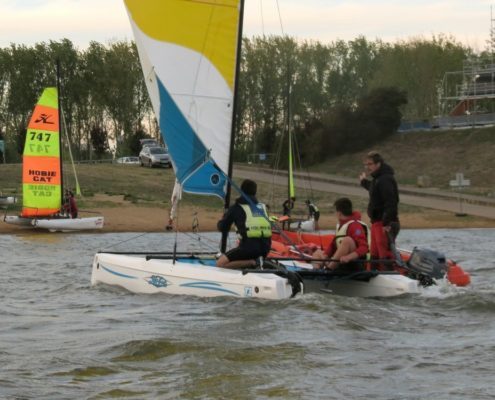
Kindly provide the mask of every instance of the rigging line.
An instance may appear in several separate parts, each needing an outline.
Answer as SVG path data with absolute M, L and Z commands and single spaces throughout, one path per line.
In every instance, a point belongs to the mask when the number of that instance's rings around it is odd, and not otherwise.
M 260 0 L 260 11 L 262 27 L 262 36 L 265 37 L 265 27 L 264 23 L 263 6 L 263 0 Z
M 277 0 L 276 1 L 276 2 L 278 13 L 280 25 L 281 30 L 282 34 L 282 36 L 285 36 L 284 30 L 282 22 L 282 19 L 280 11 L 279 1 Z
M 208 250 L 217 251 L 218 251 L 218 240 L 216 241 L 210 240 L 205 236 L 201 236 L 201 234 L 197 233 L 193 234 L 185 232 L 182 232 L 182 234 L 191 239 L 202 243 Z M 212 245 L 207 243 L 208 241 L 210 242 L 214 242 L 215 246 Z M 195 237 L 198 236 L 198 238 Z
M 107 251 L 112 248 L 119 245 L 130 241 L 141 237 L 150 234 L 150 232 L 146 232 L 132 237 L 126 240 L 121 241 L 114 244 L 109 247 L 107 247 L 103 250 L 101 251 Z
M 67 143 L 66 143 L 68 150 L 73 172 L 76 185 L 76 194 L 82 197 L 82 195 L 76 171 L 73 157 L 70 144 L 65 116 L 65 114 L 62 109 L 58 111 L 61 112 L 64 128 L 64 132 L 66 140 Z
M 180 199 L 177 200 L 176 209 L 176 216 L 174 221 L 175 225 L 174 240 L 173 250 L 174 256 L 174 265 L 176 256 L 175 258 L 177 248 L 178 238 L 179 227 L 180 207 Z
M 285 135 L 284 131 L 282 130 L 279 140 L 279 143 L 277 148 L 277 152 L 275 158 L 275 162 L 273 168 L 274 168 L 272 174 L 272 186 L 274 189 L 275 185 L 275 180 L 278 176 L 278 172 L 279 170 L 282 151 L 283 146 L 283 142 Z M 275 193 L 274 195 L 275 190 L 272 190 L 272 204 L 273 204 Z
M 300 171 L 301 171 L 304 182 L 308 182 L 310 197 L 312 200 L 313 196 L 313 192 L 311 184 L 311 179 L 309 175 L 309 172 L 304 170 L 301 158 L 300 146 L 298 141 L 297 136 L 294 131 L 293 136 L 294 146 Z M 304 186 L 303 184 L 304 193 L 306 194 L 306 198 L 308 199 L 308 189 L 305 184 Z
M 203 99 L 211 99 L 216 100 L 227 101 L 232 100 L 228 97 L 216 96 L 206 95 L 202 95 L 194 94 L 194 98 Z M 193 96 L 189 93 L 183 93 L 171 92 L 169 93 L 175 97 L 190 97 Z

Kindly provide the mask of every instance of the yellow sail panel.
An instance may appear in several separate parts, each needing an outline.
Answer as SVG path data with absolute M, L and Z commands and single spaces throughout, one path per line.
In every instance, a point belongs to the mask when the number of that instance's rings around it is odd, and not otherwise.
M 36 129 L 32 129 L 28 128 L 26 138 L 24 151 L 23 155 L 36 156 L 44 156 L 59 157 L 60 151 L 59 136 L 58 132 L 40 130 Z
M 156 40 L 171 43 L 197 51 L 210 61 L 216 67 L 230 87 L 234 87 L 235 68 L 237 51 L 236 47 L 238 31 L 240 0 L 125 0 L 129 13 L 136 24 L 146 35 Z
M 61 210 L 61 169 L 60 156 L 58 94 L 56 88 L 46 88 L 34 109 L 27 131 L 23 156 L 23 208 L 22 217 L 49 216 Z

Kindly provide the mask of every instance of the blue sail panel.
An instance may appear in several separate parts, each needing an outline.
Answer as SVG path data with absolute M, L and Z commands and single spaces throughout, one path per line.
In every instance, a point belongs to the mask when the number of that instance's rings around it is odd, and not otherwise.
M 219 169 L 210 156 L 211 149 L 207 149 L 198 137 L 191 126 L 166 89 L 158 78 L 159 95 L 160 99 L 160 129 L 164 140 L 167 146 L 174 165 L 177 180 L 181 183 L 184 191 L 195 194 L 216 195 L 222 198 L 225 196 L 226 182 L 227 181 L 225 173 Z

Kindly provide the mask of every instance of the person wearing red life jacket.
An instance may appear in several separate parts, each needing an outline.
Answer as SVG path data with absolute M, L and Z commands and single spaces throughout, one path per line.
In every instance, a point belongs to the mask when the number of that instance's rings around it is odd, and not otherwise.
M 353 211 L 352 201 L 347 198 L 339 198 L 334 204 L 338 221 L 334 238 L 328 247 L 325 251 L 318 250 L 312 255 L 316 259 L 321 259 L 328 258 L 332 261 L 327 261 L 320 264 L 316 264 L 315 267 L 319 268 L 323 267 L 332 270 L 338 269 L 349 270 L 348 266 L 343 265 L 358 259 L 366 259 L 369 254 L 369 231 L 367 225 L 361 221 L 361 213 L 358 211 Z M 358 265 L 358 269 L 363 269 L 364 265 Z

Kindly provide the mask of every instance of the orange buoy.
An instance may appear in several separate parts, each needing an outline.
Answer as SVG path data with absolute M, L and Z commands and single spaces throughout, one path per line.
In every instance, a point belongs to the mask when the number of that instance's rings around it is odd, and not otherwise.
M 448 263 L 449 264 L 447 274 L 447 278 L 449 282 L 457 286 L 462 286 L 460 287 L 467 286 L 470 282 L 470 275 L 466 272 L 458 265 L 449 260 Z

